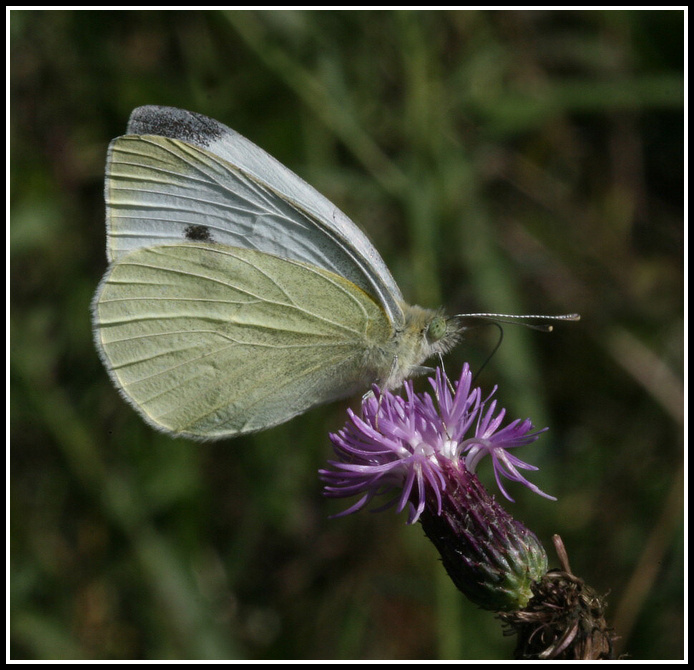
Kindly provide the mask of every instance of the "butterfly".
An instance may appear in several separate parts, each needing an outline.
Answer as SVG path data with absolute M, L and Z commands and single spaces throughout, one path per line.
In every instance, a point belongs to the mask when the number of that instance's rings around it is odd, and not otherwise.
M 144 106 L 132 111 L 126 134 L 113 140 L 108 149 L 105 185 L 108 268 L 98 287 L 92 306 L 96 348 L 115 386 L 150 425 L 171 435 L 199 439 L 220 439 L 266 429 L 286 421 L 316 405 L 353 395 L 374 384 L 395 389 L 407 378 L 427 370 L 422 364 L 433 355 L 448 352 L 460 338 L 463 315 L 446 316 L 440 311 L 407 304 L 383 260 L 363 232 L 324 196 L 249 140 L 224 125 L 200 114 L 170 107 Z

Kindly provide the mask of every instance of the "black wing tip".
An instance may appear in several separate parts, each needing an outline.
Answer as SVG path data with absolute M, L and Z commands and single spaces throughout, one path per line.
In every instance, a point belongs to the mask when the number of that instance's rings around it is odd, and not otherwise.
M 231 132 L 224 124 L 202 114 L 168 106 L 150 105 L 146 105 L 135 108 L 131 113 L 127 128 L 127 135 L 155 135 L 185 141 L 206 148 L 219 139 L 225 134 Z

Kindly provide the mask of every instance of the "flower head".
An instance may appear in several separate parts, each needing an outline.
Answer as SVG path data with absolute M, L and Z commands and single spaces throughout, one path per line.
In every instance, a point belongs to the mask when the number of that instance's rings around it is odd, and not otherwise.
M 330 497 L 344 497 L 363 494 L 357 502 L 337 516 L 349 514 L 363 507 L 376 497 L 391 494 L 391 498 L 379 510 L 395 505 L 398 512 L 409 505 L 408 523 L 416 523 L 425 508 L 427 497 L 433 499 L 439 514 L 448 479 L 444 473 L 444 466 L 452 465 L 473 475 L 485 454 L 491 457 L 497 485 L 506 498 L 513 500 L 504 487 L 501 477 L 522 483 L 538 494 L 554 500 L 522 476 L 519 470 L 537 470 L 508 451 L 533 442 L 545 429 L 533 432 L 531 420 L 516 420 L 502 427 L 506 412 L 503 408 L 497 412 L 497 401 L 491 399 L 496 389 L 483 401 L 480 388 L 472 388 L 472 375 L 467 363 L 453 388 L 441 368 L 437 368 L 435 378 L 430 378 L 434 393 L 414 394 L 412 381 L 405 382 L 405 397 L 373 387 L 373 394 L 363 400 L 361 417 L 348 409 L 349 420 L 342 430 L 330 436 L 338 460 L 330 461 L 333 470 L 321 470 L 320 475 L 325 483 L 324 494 Z
M 502 426 L 506 410 L 498 410 L 491 394 L 483 401 L 480 388 L 472 388 L 472 374 L 466 364 L 454 388 L 440 368 L 431 380 L 434 393 L 415 394 L 411 382 L 405 382 L 405 397 L 374 387 L 373 394 L 362 402 L 361 417 L 349 411 L 349 420 L 340 432 L 330 436 L 338 459 L 330 462 L 332 469 L 320 470 L 325 495 L 332 497 L 362 496 L 357 502 L 337 516 L 345 515 L 362 508 L 377 496 L 390 496 L 378 510 L 395 505 L 398 511 L 409 507 L 409 523 L 420 521 L 426 534 L 438 549 L 444 566 L 456 586 L 475 603 L 484 608 L 499 611 L 513 611 L 524 607 L 532 596 L 532 588 L 547 571 L 547 558 L 543 547 L 534 534 L 508 514 L 484 488 L 475 474 L 476 467 L 485 454 L 490 455 L 499 489 L 511 500 L 502 484 L 501 477 L 522 483 L 541 495 L 551 498 L 521 476 L 520 469 L 537 469 L 507 452 L 511 449 L 533 442 L 544 430 L 534 431 L 531 422 L 516 420 Z

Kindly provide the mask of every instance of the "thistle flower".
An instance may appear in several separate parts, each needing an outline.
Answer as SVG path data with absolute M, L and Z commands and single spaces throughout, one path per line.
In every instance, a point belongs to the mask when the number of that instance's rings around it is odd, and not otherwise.
M 421 522 L 426 533 L 440 552 L 445 567 L 458 588 L 482 608 L 507 611 L 521 609 L 532 595 L 531 587 L 547 570 L 547 556 L 535 535 L 505 512 L 478 480 L 475 469 L 485 454 L 491 457 L 496 481 L 503 495 L 512 500 L 502 483 L 501 477 L 521 483 L 542 496 L 553 499 L 523 477 L 519 470 L 537 470 L 508 451 L 533 442 L 544 430 L 534 431 L 530 420 L 516 420 L 502 427 L 506 412 L 492 398 L 496 388 L 484 401 L 479 388 L 472 388 L 472 375 L 467 363 L 454 387 L 439 367 L 430 381 L 434 393 L 415 394 L 411 382 L 405 382 L 405 397 L 373 387 L 373 395 L 363 400 L 361 417 L 348 410 L 349 420 L 340 432 L 330 436 L 338 460 L 328 462 L 332 469 L 321 470 L 320 475 L 325 484 L 324 494 L 329 497 L 361 496 L 357 502 L 336 516 L 354 513 L 378 496 L 387 500 L 375 512 L 394 506 L 398 512 L 408 507 L 408 523 Z
M 500 429 L 506 412 L 503 408 L 496 414 L 497 400 L 490 401 L 497 388 L 482 402 L 480 388 L 471 389 L 472 375 L 467 363 L 452 393 L 449 381 L 442 369 L 437 367 L 435 378 L 430 378 L 438 408 L 430 394 L 414 394 L 411 380 L 404 383 L 407 399 L 374 386 L 373 394 L 363 401 L 361 418 L 348 409 L 350 420 L 342 430 L 329 436 L 339 460 L 328 462 L 335 470 L 320 470 L 320 476 L 326 484 L 324 492 L 327 497 L 344 497 L 363 493 L 362 499 L 336 517 L 356 512 L 377 496 L 400 490 L 400 495 L 392 499 L 378 510 L 397 504 L 397 512 L 410 505 L 409 524 L 415 523 L 423 512 L 427 495 L 433 495 L 437 502 L 437 513 L 441 514 L 441 495 L 446 488 L 445 467 L 452 466 L 473 475 L 483 457 L 488 454 L 492 459 L 496 482 L 503 495 L 514 502 L 502 484 L 501 477 L 522 483 L 536 493 L 552 500 L 556 500 L 523 477 L 519 469 L 538 470 L 506 451 L 535 441 L 545 429 L 533 432 L 530 420 L 516 420 Z

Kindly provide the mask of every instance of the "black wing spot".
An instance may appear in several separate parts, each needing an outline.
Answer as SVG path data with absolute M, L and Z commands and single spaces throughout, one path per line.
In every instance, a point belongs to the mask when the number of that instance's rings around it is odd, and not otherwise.
M 196 224 L 194 225 L 190 225 L 186 227 L 184 232 L 187 240 L 197 242 L 214 242 L 208 227 L 200 224 Z

